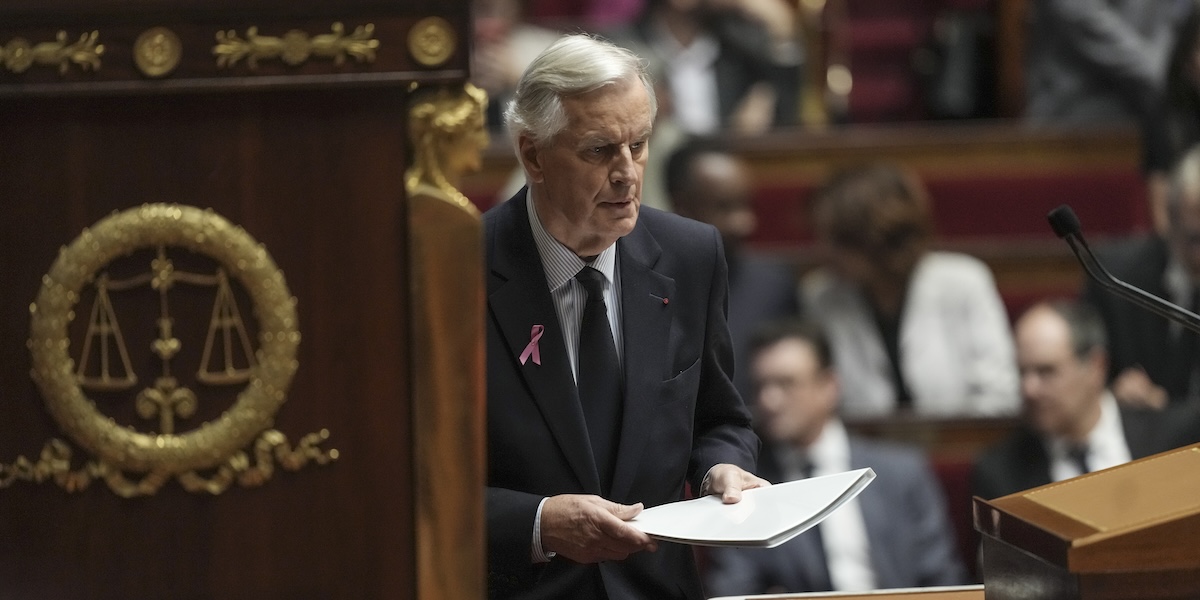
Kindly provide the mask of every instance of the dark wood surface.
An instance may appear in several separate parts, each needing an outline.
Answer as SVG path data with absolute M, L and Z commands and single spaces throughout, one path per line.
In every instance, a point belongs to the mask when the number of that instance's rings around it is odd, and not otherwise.
M 61 436 L 29 379 L 28 307 L 59 248 L 105 214 L 146 202 L 175 202 L 214 209 L 263 243 L 284 273 L 297 302 L 302 340 L 292 390 L 274 425 L 293 439 L 327 427 L 342 460 L 294 473 L 280 472 L 259 490 L 232 489 L 216 498 L 192 495 L 170 482 L 154 497 L 122 501 L 99 482 L 76 496 L 48 484 L 19 483 L 0 491 L 0 579 L 12 597 L 175 597 L 180 589 L 195 597 L 409 597 L 412 584 L 412 476 L 406 368 L 405 224 L 398 172 L 406 154 L 393 109 L 403 101 L 396 91 L 348 95 L 335 92 L 56 100 L 5 103 L 5 112 L 25 117 L 0 123 L 0 161 L 9 166 L 0 180 L 7 215 L 0 226 L 7 293 L 0 296 L 2 379 L 0 461 L 35 455 L 49 437 Z
M 17 2 L 0 7 L 0 44 L 19 35 L 100 27 L 132 32 L 147 24 L 175 24 L 181 31 L 260 25 L 265 35 L 280 35 L 292 26 L 325 32 L 330 20 L 396 22 L 384 46 L 402 43 L 402 26 L 425 14 L 442 13 L 459 31 L 458 55 L 440 69 L 409 69 L 400 54 L 342 77 L 327 62 L 293 69 L 264 63 L 258 72 L 240 71 L 219 86 L 181 85 L 143 79 L 118 60 L 125 33 L 114 38 L 103 69 L 96 74 L 37 69 L 24 76 L 0 71 L 0 247 L 0 463 L 10 464 L 19 456 L 34 458 L 49 438 L 65 438 L 30 379 L 30 306 L 59 249 L 107 214 L 146 203 L 171 202 L 213 209 L 263 244 L 283 273 L 297 304 L 300 339 L 297 374 L 273 425 L 295 443 L 300 436 L 328 428 L 326 447 L 339 450 L 339 461 L 291 472 L 279 468 L 261 488 L 233 487 L 217 496 L 188 493 L 172 480 L 151 497 L 120 499 L 100 481 L 73 495 L 50 483 L 19 482 L 0 490 L 0 598 L 415 598 L 420 580 L 482 577 L 482 556 L 465 563 L 416 565 L 416 546 L 458 544 L 459 540 L 421 540 L 416 530 L 416 460 L 445 473 L 447 485 L 425 494 L 429 502 L 448 492 L 462 505 L 482 504 L 480 488 L 454 483 L 461 471 L 433 451 L 414 452 L 408 242 L 403 176 L 408 157 L 404 109 L 408 80 L 435 81 L 465 78 L 466 2 L 343 2 L 335 11 L 315 1 L 242 3 L 222 0 L 142 3 L 111 0 Z M 131 396 L 113 394 L 104 401 L 119 415 L 130 415 Z M 229 398 L 204 391 L 201 409 L 219 413 Z M 154 326 L 153 316 L 133 313 L 128 328 Z M 135 352 L 147 363 L 143 332 Z M 76 320 L 85 321 L 87 308 L 79 305 Z M 374 68 L 385 75 L 367 85 Z M 203 340 L 187 337 L 188 349 Z

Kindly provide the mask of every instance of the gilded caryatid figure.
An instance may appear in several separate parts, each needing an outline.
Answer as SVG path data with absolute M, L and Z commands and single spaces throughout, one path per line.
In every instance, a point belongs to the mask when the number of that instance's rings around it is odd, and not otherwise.
M 406 188 L 410 197 L 425 195 L 441 198 L 475 214 L 477 210 L 465 196 L 458 191 L 457 186 L 462 176 L 481 169 L 480 151 L 488 145 L 489 140 L 485 125 L 486 93 L 468 82 L 460 87 L 442 86 L 416 89 L 411 96 L 409 115 L 409 130 L 415 153 L 413 165 L 406 174 Z

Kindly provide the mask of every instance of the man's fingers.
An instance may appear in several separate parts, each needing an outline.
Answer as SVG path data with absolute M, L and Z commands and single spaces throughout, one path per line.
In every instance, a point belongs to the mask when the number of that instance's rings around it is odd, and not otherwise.
M 625 505 L 612 502 L 596 496 L 579 496 L 568 495 L 552 497 L 543 508 L 543 548 L 556 552 L 576 562 L 589 563 L 607 560 L 621 560 L 638 551 L 654 550 L 658 547 L 649 536 L 625 522 L 642 511 L 643 504 Z

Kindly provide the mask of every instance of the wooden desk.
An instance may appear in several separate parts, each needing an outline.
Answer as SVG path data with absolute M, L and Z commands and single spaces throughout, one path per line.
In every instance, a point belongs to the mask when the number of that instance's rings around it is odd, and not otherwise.
M 755 595 L 751 596 L 733 596 L 711 599 L 714 600 L 783 600 L 812 598 L 850 600 L 882 600 L 886 599 L 909 600 L 984 600 L 984 589 L 982 585 L 972 586 L 959 586 L 881 590 L 859 593 L 822 592 L 816 593 Z

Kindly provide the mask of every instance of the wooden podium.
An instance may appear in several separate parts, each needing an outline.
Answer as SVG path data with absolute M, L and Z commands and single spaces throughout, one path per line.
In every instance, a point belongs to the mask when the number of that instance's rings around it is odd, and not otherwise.
M 771 594 L 744 596 L 730 596 L 710 599 L 714 600 L 806 600 L 810 599 L 829 600 L 984 600 L 983 585 L 967 585 L 965 586 L 944 586 L 924 588 L 886 589 L 863 592 L 817 592 L 786 594 Z
M 478 217 L 431 218 L 411 214 L 403 177 L 413 152 L 406 132 L 411 85 L 462 84 L 469 71 L 470 25 L 468 0 L 13 0 L 0 3 L 0 356 L 0 598 L 222 598 L 473 599 L 485 596 L 484 518 L 483 299 Z
M 991 500 L 974 499 L 974 527 L 983 534 L 983 573 L 987 600 L 1041 600 L 1200 599 L 1200 445 L 1192 445 L 1080 477 Z

